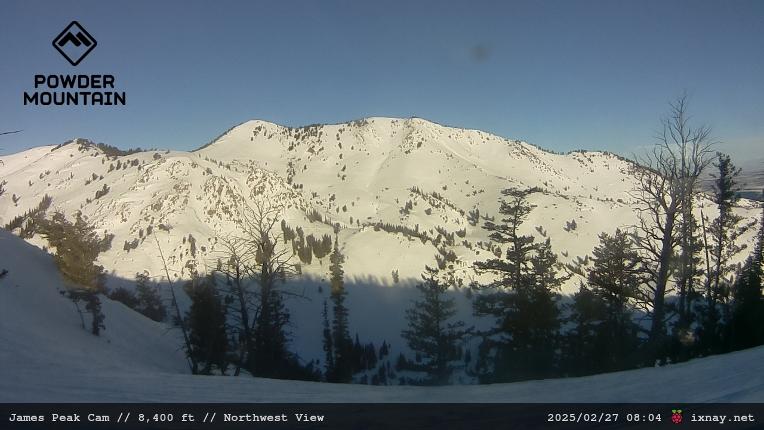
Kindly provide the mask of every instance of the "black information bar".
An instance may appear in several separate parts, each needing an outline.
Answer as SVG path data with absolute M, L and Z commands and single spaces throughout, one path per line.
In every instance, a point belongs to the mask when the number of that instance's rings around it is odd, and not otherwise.
M 360 403 L 252 404 L 197 404 L 193 403 L 101 404 L 80 403 L 64 404 L 0 404 L 0 429 L 86 429 L 292 429 L 512 429 L 638 429 L 685 428 L 764 429 L 764 403 L 726 404 L 515 404 L 492 403 L 488 404 L 389 403 L 369 404 Z

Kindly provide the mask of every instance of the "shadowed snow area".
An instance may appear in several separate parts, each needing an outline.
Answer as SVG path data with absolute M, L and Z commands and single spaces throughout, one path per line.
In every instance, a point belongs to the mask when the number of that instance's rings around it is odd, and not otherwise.
M 63 286 L 51 256 L 7 232 L 0 229 L 0 265 L 10 271 L 0 282 L 0 402 L 390 402 L 757 402 L 764 401 L 764 347 L 672 365 L 586 377 L 504 384 L 437 387 L 390 386 L 382 387 L 270 380 L 246 376 L 236 377 L 191 376 L 188 372 L 177 332 L 150 320 L 118 303 L 102 297 L 107 329 L 98 338 L 83 329 L 72 302 L 59 293 Z

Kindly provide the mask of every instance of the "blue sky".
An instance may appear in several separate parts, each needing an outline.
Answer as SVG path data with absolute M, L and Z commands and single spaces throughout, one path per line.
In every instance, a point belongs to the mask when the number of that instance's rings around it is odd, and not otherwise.
M 368 116 L 421 117 L 449 125 L 480 129 L 506 137 L 522 139 L 552 150 L 605 149 L 628 155 L 649 144 L 671 99 L 687 90 L 694 119 L 712 125 L 721 150 L 745 159 L 764 150 L 764 1 L 530 1 L 526 2 L 364 1 L 110 1 L 50 2 L 13 0 L 0 3 L 0 131 L 22 129 L 22 133 L 0 137 L 0 155 L 34 146 L 59 143 L 74 137 L 84 137 L 125 148 L 139 146 L 190 150 L 203 144 L 234 125 L 254 117 L 286 125 L 341 122 Z M 33 89 L 34 74 L 85 74 L 106 73 L 116 75 L 116 86 L 127 93 L 126 107 L 24 107 L 22 93 Z M 71 66 L 51 46 L 52 39 L 72 20 L 77 20 L 98 40 L 98 46 L 78 67 Z

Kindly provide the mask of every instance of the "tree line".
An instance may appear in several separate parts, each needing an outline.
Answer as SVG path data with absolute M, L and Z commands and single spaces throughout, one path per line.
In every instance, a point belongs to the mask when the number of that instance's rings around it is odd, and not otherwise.
M 454 359 L 467 334 L 478 338 L 477 358 L 466 370 L 485 383 L 592 374 L 672 362 L 764 344 L 764 302 L 762 296 L 762 250 L 764 246 L 764 213 L 763 209 L 754 248 L 741 266 L 731 261 L 747 249 L 737 240 L 749 228 L 734 211 L 738 201 L 737 170 L 728 155 L 713 153 L 709 127 L 693 128 L 689 123 L 684 95 L 674 102 L 655 147 L 633 170 L 638 182 L 631 195 L 637 203 L 638 223 L 601 234 L 587 265 L 576 270 L 584 278 L 569 304 L 561 301 L 560 286 L 573 274 L 564 272 L 548 239 L 538 243 L 533 236 L 520 234 L 520 227 L 534 208 L 527 200 L 536 190 L 503 190 L 498 223 L 488 219 L 483 226 L 499 251 L 495 258 L 474 263 L 476 272 L 490 275 L 494 281 L 471 284 L 473 315 L 492 318 L 494 325 L 488 330 L 464 330 L 462 323 L 454 320 L 454 303 L 443 294 L 453 283 L 439 280 L 435 269 L 427 268 L 419 287 L 423 297 L 408 312 L 409 328 L 402 333 L 412 350 L 423 356 L 429 383 L 444 383 L 460 362 Z M 715 169 L 713 191 L 708 197 L 700 191 L 700 178 L 710 168 Z
M 276 228 L 281 208 L 264 203 L 256 203 L 244 215 L 243 234 L 222 239 L 223 250 L 214 270 L 205 276 L 196 276 L 184 286 L 192 302 L 186 317 L 189 336 L 188 356 L 197 364 L 196 372 L 204 374 L 240 374 L 244 371 L 254 376 L 288 379 L 318 380 L 340 383 L 352 382 L 355 375 L 376 368 L 379 357 L 386 354 L 389 348 L 385 342 L 378 350 L 373 343 L 361 343 L 358 334 L 352 340 L 344 281 L 344 256 L 340 250 L 338 241 L 325 236 L 321 246 L 331 246 L 329 273 L 329 299 L 324 301 L 322 315 L 324 362 L 320 367 L 317 360 L 306 360 L 290 350 L 289 345 L 291 338 L 291 315 L 286 303 L 287 298 L 301 298 L 285 288 L 285 282 L 299 274 L 299 265 L 291 260 L 297 253 L 293 248 L 285 245 L 299 236 L 282 221 L 280 228 Z

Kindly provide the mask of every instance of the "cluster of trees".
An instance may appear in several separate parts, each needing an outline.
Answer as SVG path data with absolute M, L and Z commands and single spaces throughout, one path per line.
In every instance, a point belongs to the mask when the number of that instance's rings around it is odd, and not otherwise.
M 112 237 L 101 238 L 97 233 L 94 228 L 80 212 L 76 212 L 74 222 L 68 220 L 62 212 L 57 211 L 49 220 L 40 216 L 36 222 L 36 229 L 48 242 L 55 250 L 54 260 L 60 272 L 67 282 L 69 287 L 66 293 L 74 302 L 81 318 L 83 328 L 87 327 L 84 314 L 90 314 L 90 331 L 95 335 L 99 335 L 104 326 L 105 317 L 101 310 L 99 295 L 105 292 L 105 288 L 103 267 L 95 263 L 96 259 L 100 253 L 109 249 Z M 85 305 L 85 313 L 79 308 L 82 301 Z
M 104 326 L 105 316 L 101 309 L 100 293 L 106 295 L 112 299 L 120 301 L 155 321 L 163 321 L 167 313 L 157 287 L 151 284 L 147 274 L 141 273 L 136 275 L 136 292 L 121 287 L 110 292 L 106 287 L 103 267 L 95 263 L 99 254 L 110 249 L 114 234 L 98 235 L 95 228 L 81 212 L 76 212 L 73 221 L 68 219 L 62 212 L 57 211 L 47 220 L 45 214 L 53 199 L 46 195 L 38 206 L 13 222 L 10 227 L 21 228 L 20 233 L 21 238 L 31 237 L 38 233 L 46 239 L 55 252 L 54 260 L 67 285 L 67 290 L 63 293 L 72 300 L 80 316 L 83 328 L 87 328 L 95 335 L 99 335 Z M 85 321 L 87 315 L 89 319 L 89 324 Z M 84 312 L 81 306 L 84 302 Z
M 446 269 L 457 256 L 442 251 L 436 257 L 438 268 L 427 267 L 417 288 L 419 297 L 406 312 L 407 328 L 400 334 L 417 357 L 413 363 L 401 355 L 396 369 L 420 371 L 427 376 L 415 383 L 446 384 L 459 367 L 486 383 L 598 373 L 652 365 L 659 361 L 676 361 L 764 344 L 764 298 L 761 293 L 764 259 L 764 210 L 752 252 L 738 240 L 750 227 L 734 212 L 738 202 L 738 170 L 726 154 L 713 153 L 709 127 L 691 127 L 686 110 L 686 97 L 680 97 L 672 106 L 656 145 L 633 169 L 637 185 L 632 193 L 638 215 L 636 224 L 600 234 L 598 244 L 576 269 L 583 279 L 570 303 L 562 303 L 559 287 L 572 275 L 563 271 L 549 239 L 541 241 L 520 232 L 533 207 L 528 200 L 539 188 L 503 190 L 498 219 L 483 217 L 494 258 L 474 263 L 474 269 L 492 281 L 471 283 L 473 314 L 495 322 L 489 329 L 475 330 L 456 319 L 456 303 L 447 290 L 457 284 Z M 376 369 L 371 381 L 382 384 L 395 376 L 389 366 L 378 366 L 390 349 L 385 342 L 380 348 L 352 339 L 343 270 L 344 257 L 336 240 L 327 234 L 319 239 L 279 222 L 282 208 L 258 202 L 243 213 L 242 235 L 222 238 L 223 254 L 210 274 L 196 275 L 183 286 L 192 303 L 185 315 L 180 311 L 172 287 L 174 322 L 181 328 L 192 373 L 239 375 L 243 370 L 255 376 L 348 383 Z M 55 262 L 71 287 L 68 293 L 78 307 L 81 302 L 91 317 L 90 331 L 97 335 L 104 326 L 98 295 L 105 292 L 103 268 L 94 263 L 99 253 L 109 248 L 112 237 L 101 238 L 79 211 L 73 222 L 57 211 L 49 220 L 40 215 L 51 203 L 47 195 L 34 212 L 33 230 L 40 233 L 56 251 Z M 286 281 L 300 273 L 293 254 L 302 261 L 329 256 L 330 292 L 322 311 L 324 360 L 322 369 L 289 350 L 291 316 L 285 301 L 293 294 L 284 287 Z M 136 293 L 119 288 L 109 295 L 155 320 L 166 320 L 168 312 L 146 274 L 137 274 Z M 374 228 L 428 240 L 426 233 L 403 226 L 379 223 Z M 701 176 L 713 168 L 715 172 L 711 196 L 700 191 Z M 465 339 L 479 339 L 474 363 Z M 439 228 L 440 237 L 453 243 L 453 234 Z M 481 219 L 478 210 L 470 213 L 470 224 Z M 744 251 L 749 253 L 743 264 L 733 264 Z M 20 227 L 24 218 L 11 222 Z M 188 236 L 195 254 L 195 240 Z
M 284 219 L 281 223 L 282 238 L 285 243 L 291 242 L 293 253 L 297 255 L 301 263 L 311 264 L 313 256 L 319 259 L 326 257 L 332 250 L 332 240 L 330 235 L 326 234 L 322 235 L 320 239 L 315 237 L 311 234 L 305 235 L 303 229 L 299 226 L 295 229 L 289 227 Z
M 415 225 L 414 230 L 407 226 L 388 223 L 379 222 L 372 225 L 375 232 L 380 230 L 385 231 L 389 233 L 401 233 L 405 236 L 411 238 L 418 238 L 424 243 L 429 239 L 425 232 L 420 232 L 418 223 Z
M 184 319 L 188 329 L 186 351 L 192 363 L 192 371 L 196 373 L 226 373 L 229 366 L 233 367 L 233 374 L 238 376 L 243 369 L 255 376 L 289 379 L 319 379 L 319 374 L 312 361 L 303 364 L 300 357 L 289 350 L 290 333 L 288 329 L 291 316 L 284 302 L 291 293 L 282 287 L 285 281 L 299 273 L 299 267 L 292 262 L 291 250 L 277 246 L 284 239 L 276 230 L 280 208 L 266 203 L 257 203 L 243 214 L 243 234 L 221 239 L 224 250 L 215 270 L 205 276 L 196 276 L 184 286 L 192 300 L 192 304 Z
M 384 341 L 377 355 L 377 349 L 373 343 L 362 344 L 357 333 L 354 341 L 350 335 L 349 311 L 346 304 L 347 293 L 344 283 L 344 272 L 343 268 L 344 256 L 339 249 L 338 241 L 335 240 L 333 250 L 330 257 L 329 277 L 330 289 L 329 298 L 331 309 L 325 300 L 322 314 L 323 320 L 323 349 L 325 353 L 323 380 L 336 383 L 350 383 L 358 373 L 375 369 L 379 361 L 389 354 L 389 347 Z M 386 384 L 388 374 L 383 370 L 372 376 L 371 384 Z M 368 383 L 368 376 L 365 375 L 358 380 L 362 383 Z
M 160 322 L 165 320 L 167 316 L 167 310 L 163 302 L 158 286 L 152 283 L 147 273 L 136 273 L 135 291 L 124 287 L 120 287 L 108 292 L 108 297 L 113 300 L 119 301 L 134 310 L 155 321 Z
M 485 332 L 478 359 L 477 368 L 482 380 L 487 382 L 504 381 L 519 373 L 527 378 L 542 378 L 551 376 L 557 346 L 551 333 L 558 332 L 561 324 L 557 303 L 559 296 L 558 291 L 565 278 L 559 275 L 557 257 L 552 251 L 550 239 L 537 244 L 533 236 L 523 235 L 518 230 L 533 208 L 526 201 L 531 191 L 506 190 L 502 193 L 507 197 L 500 205 L 501 222 L 487 221 L 484 226 L 492 240 L 506 248 L 504 256 L 476 263 L 475 268 L 480 273 L 491 272 L 494 276 L 494 281 L 484 284 L 473 283 L 472 288 L 481 292 L 474 296 L 474 314 L 496 318 L 496 326 Z
M 404 369 L 426 372 L 427 378 L 418 383 L 431 384 L 444 384 L 449 382 L 449 378 L 455 367 L 454 362 L 462 358 L 460 343 L 467 333 L 464 328 L 464 321 L 454 321 L 456 311 L 454 299 L 446 294 L 450 283 L 438 280 L 438 270 L 427 266 L 425 272 L 422 276 L 423 282 L 416 286 L 421 296 L 421 300 L 415 300 L 411 308 L 407 309 L 406 316 L 408 323 L 408 328 L 402 331 L 401 336 L 408 344 L 411 350 L 416 352 L 417 358 L 416 363 L 410 363 L 401 355 L 397 366 L 399 370 Z
M 587 266 L 578 269 L 585 278 L 570 304 L 561 304 L 559 289 L 565 278 L 549 241 L 539 242 L 518 230 L 533 208 L 526 200 L 535 190 L 505 190 L 500 209 L 501 222 L 487 221 L 484 226 L 497 248 L 496 258 L 475 263 L 476 272 L 493 274 L 491 283 L 472 283 L 474 315 L 492 317 L 496 323 L 491 329 L 477 332 L 481 339 L 477 360 L 470 370 L 484 382 L 499 382 L 614 371 L 744 348 L 764 344 L 764 299 L 762 295 L 762 249 L 764 245 L 764 211 L 754 249 L 742 266 L 732 264 L 733 258 L 745 249 L 737 239 L 748 228 L 734 212 L 738 197 L 736 177 L 739 172 L 726 154 L 712 154 L 708 127 L 691 128 L 687 117 L 685 96 L 675 101 L 654 149 L 634 171 L 639 184 L 632 194 L 638 205 L 638 224 L 630 228 L 601 234 Z M 403 334 L 412 350 L 426 357 L 427 372 L 435 383 L 448 380 L 450 352 L 458 349 L 461 332 L 444 322 L 454 315 L 448 300 L 438 297 L 448 286 L 438 287 L 435 271 L 428 268 L 421 288 L 424 299 L 409 310 L 409 328 Z M 699 189 L 700 176 L 712 166 L 716 169 L 712 198 L 715 216 L 709 216 L 703 203 L 708 201 Z
M 290 332 L 290 313 L 284 300 L 293 294 L 283 288 L 284 282 L 298 273 L 298 266 L 291 261 L 294 254 L 291 248 L 276 246 L 298 236 L 288 234 L 293 231 L 282 221 L 280 234 L 274 229 L 280 212 L 279 208 L 260 204 L 245 214 L 244 234 L 222 240 L 225 250 L 214 271 L 205 277 L 197 276 L 184 286 L 193 303 L 183 320 L 188 328 L 188 354 L 195 366 L 195 372 L 207 374 L 215 373 L 226 374 L 230 367 L 237 376 L 243 369 L 255 376 L 290 379 L 320 380 L 338 383 L 348 383 L 354 380 L 369 382 L 369 377 L 356 377 L 360 373 L 376 369 L 380 359 L 390 353 L 386 342 L 378 350 L 373 343 L 363 344 L 357 335 L 352 340 L 343 269 L 344 257 L 336 240 L 323 240 L 334 245 L 330 254 L 329 279 L 330 289 L 328 301 L 323 302 L 323 348 L 326 356 L 321 369 L 313 359 L 306 363 L 297 355 L 289 350 Z M 389 374 L 386 369 L 371 377 L 371 383 L 386 383 Z
M 52 202 L 53 198 L 46 194 L 42 199 L 38 206 L 29 210 L 23 214 L 15 217 L 5 225 L 5 229 L 12 231 L 18 228 L 20 229 L 19 236 L 22 238 L 31 238 L 35 233 L 38 227 L 36 227 L 43 218 L 45 214 Z
M 585 279 L 570 304 L 561 304 L 559 288 L 564 279 L 549 240 L 537 243 L 533 237 L 519 234 L 518 229 L 533 207 L 527 203 L 528 191 L 506 190 L 501 223 L 485 222 L 492 239 L 506 247 L 501 257 L 475 263 L 477 271 L 493 273 L 495 281 L 482 284 L 474 283 L 473 311 L 475 315 L 492 317 L 496 325 L 485 331 L 464 330 L 463 322 L 454 320 L 455 305 L 446 293 L 454 281 L 440 281 L 438 270 L 428 267 L 418 288 L 422 295 L 407 312 L 408 326 L 401 334 L 417 357 L 417 364 L 404 360 L 403 368 L 426 372 L 427 378 L 418 383 L 446 384 L 455 369 L 469 364 L 469 357 L 462 355 L 463 340 L 470 331 L 482 339 L 478 348 L 478 359 L 467 371 L 484 383 L 591 374 L 653 365 L 658 360 L 675 362 L 698 356 L 735 350 L 764 344 L 764 299 L 762 295 L 762 273 L 764 241 L 764 211 L 753 251 L 741 267 L 719 262 L 719 248 L 729 241 L 726 259 L 740 250 L 731 243 L 730 235 L 719 234 L 719 227 L 727 223 L 731 231 L 740 232 L 736 222 L 726 221 L 727 209 L 722 209 L 707 229 L 709 247 L 698 248 L 695 252 L 708 258 L 694 274 L 697 290 L 681 290 L 682 271 L 680 250 L 671 253 L 670 284 L 674 294 L 663 296 L 664 311 L 658 324 L 652 323 L 656 317 L 655 270 L 641 240 L 634 232 L 618 229 L 611 234 L 602 233 L 590 259 L 591 265 L 584 270 Z M 725 206 L 723 195 L 734 195 L 723 191 L 732 182 L 727 175 L 729 159 L 719 155 L 716 202 Z
M 98 143 L 94 145 L 101 150 L 105 155 L 115 157 L 120 156 L 124 156 L 146 151 L 150 151 L 151 149 L 144 150 L 139 147 L 135 148 L 131 148 L 124 150 L 118 148 L 104 143 Z

